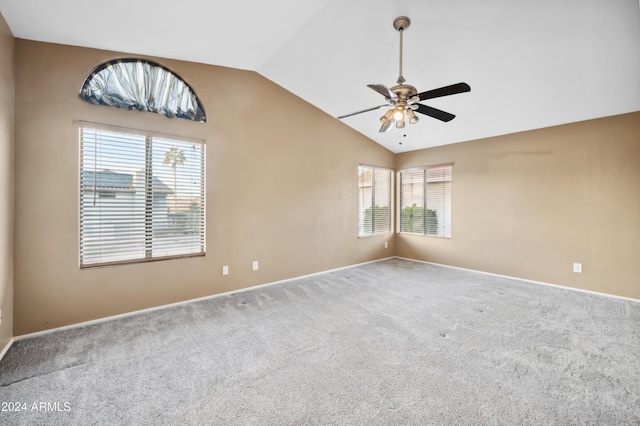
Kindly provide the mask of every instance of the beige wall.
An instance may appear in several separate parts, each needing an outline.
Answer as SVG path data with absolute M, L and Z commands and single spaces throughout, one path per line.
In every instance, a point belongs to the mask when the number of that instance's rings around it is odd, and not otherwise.
M 98 64 L 123 55 L 111 52 L 19 40 L 16 41 L 15 314 L 15 335 L 22 334 L 255 285 L 391 256 L 393 243 L 385 251 L 382 237 L 358 239 L 357 171 L 359 162 L 393 168 L 393 154 L 256 73 L 191 63 L 153 58 L 187 80 L 203 102 L 208 118 L 207 124 L 89 104 L 80 100 L 77 94 L 86 75 Z M 205 257 L 79 271 L 78 264 L 78 129 L 72 124 L 75 119 L 202 138 L 207 142 L 207 253 Z M 221 276 L 222 265 L 230 266 L 230 276 Z M 260 270 L 252 273 L 251 262 L 260 261 Z
M 14 199 L 13 195 L 14 179 L 14 123 L 15 101 L 14 52 L 15 42 L 13 36 L 4 19 L 0 13 L 0 308 L 2 312 L 2 323 L 0 327 L 0 351 L 4 348 L 13 336 L 13 235 Z
M 396 169 L 453 162 L 452 239 L 402 235 L 397 236 L 395 254 L 400 256 L 640 299 L 640 112 L 400 154 L 396 158 Z M 583 274 L 572 273 L 573 262 L 583 263 Z

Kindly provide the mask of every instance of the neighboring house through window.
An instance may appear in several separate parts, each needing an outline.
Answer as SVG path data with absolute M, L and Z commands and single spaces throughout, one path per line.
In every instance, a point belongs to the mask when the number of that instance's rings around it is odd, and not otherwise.
M 451 237 L 452 164 L 403 170 L 399 171 L 399 188 L 400 192 L 399 213 L 400 233 L 406 233 L 446 237 Z
M 372 166 L 361 165 L 358 172 L 359 194 L 359 236 L 368 236 L 392 232 L 392 180 L 393 174 L 391 170 Z

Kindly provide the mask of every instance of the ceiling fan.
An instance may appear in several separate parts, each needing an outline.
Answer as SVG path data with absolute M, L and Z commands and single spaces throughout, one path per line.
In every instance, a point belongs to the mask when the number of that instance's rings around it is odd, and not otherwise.
M 369 84 L 368 87 L 384 96 L 388 103 L 337 117 L 341 119 L 387 106 L 391 108 L 379 119 L 382 124 L 379 132 L 387 132 L 395 122 L 396 128 L 404 128 L 406 119 L 412 124 L 418 123 L 419 119 L 415 112 L 429 116 L 445 122 L 452 120 L 456 116 L 447 112 L 419 103 L 421 101 L 471 91 L 470 86 L 463 82 L 419 93 L 414 86 L 404 84 L 405 80 L 402 74 L 403 56 L 403 32 L 410 26 L 410 19 L 404 16 L 396 18 L 393 23 L 394 27 L 400 34 L 399 76 L 397 80 L 397 85 L 389 88 L 381 84 Z

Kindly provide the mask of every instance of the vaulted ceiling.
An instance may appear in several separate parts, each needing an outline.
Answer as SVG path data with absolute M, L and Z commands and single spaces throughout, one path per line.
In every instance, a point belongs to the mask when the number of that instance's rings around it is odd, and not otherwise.
M 112 0 L 105 2 L 78 0 L 0 0 L 0 11 L 17 38 L 142 54 L 254 70 L 334 117 L 383 104 L 385 98 L 365 86 L 373 82 L 393 86 L 398 76 L 399 33 L 391 26 L 395 17 L 405 15 L 412 20 L 404 35 L 404 78 L 420 92 L 463 81 L 471 85 L 471 92 L 423 102 L 456 115 L 448 124 L 423 115 L 415 125 L 379 134 L 379 119 L 386 109 L 375 110 L 341 120 L 395 153 L 550 126 L 640 110 L 640 6 L 638 0 L 307 0 L 258 0 L 220 1 L 210 0 L 152 1 Z

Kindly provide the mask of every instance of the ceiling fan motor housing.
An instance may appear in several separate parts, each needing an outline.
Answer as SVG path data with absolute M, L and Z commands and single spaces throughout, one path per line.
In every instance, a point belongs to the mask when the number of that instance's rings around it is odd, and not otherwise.
M 400 84 L 390 88 L 390 90 L 394 92 L 399 99 L 409 100 L 418 93 L 416 88 L 413 86 L 404 84 Z

